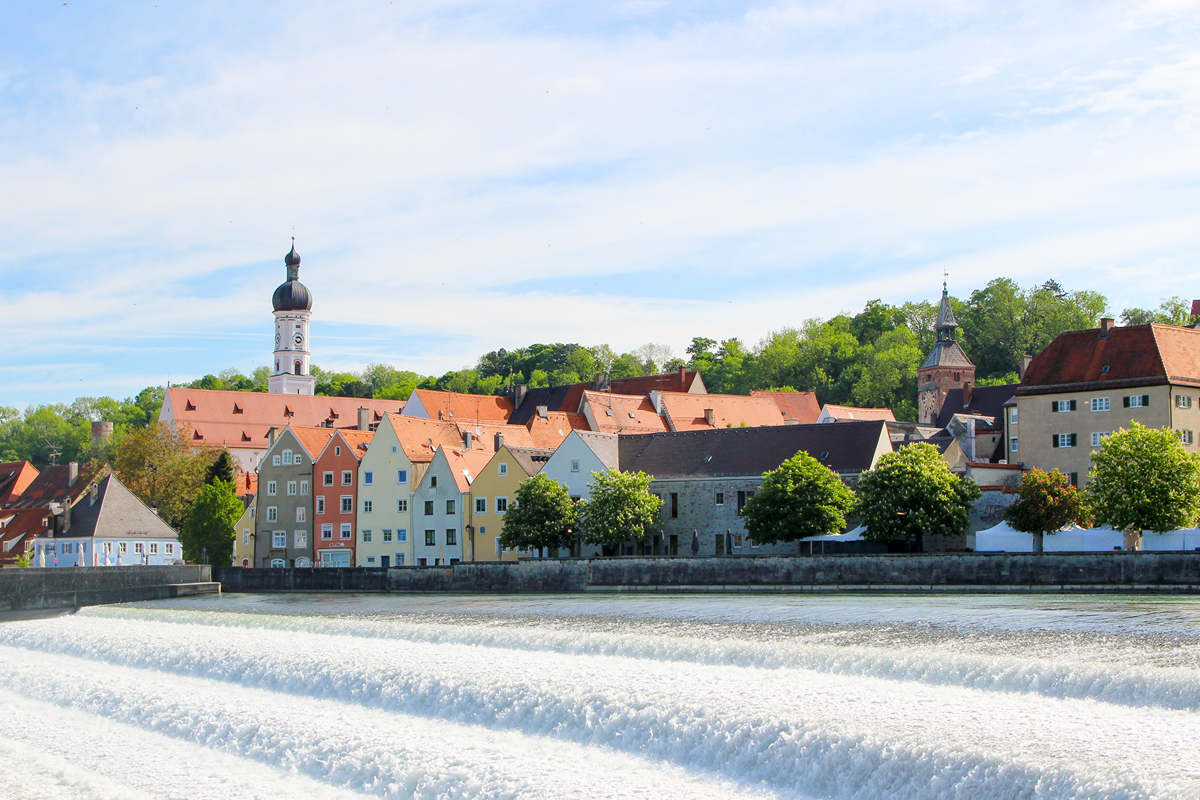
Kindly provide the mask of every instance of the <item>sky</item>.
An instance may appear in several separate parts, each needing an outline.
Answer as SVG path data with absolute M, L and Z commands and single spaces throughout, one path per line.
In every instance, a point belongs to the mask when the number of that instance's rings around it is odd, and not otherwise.
M 0 407 L 69 401 L 79 396 L 131 396 L 141 388 L 270 363 L 274 339 L 270 302 L 294 234 L 304 281 L 313 293 L 312 361 L 324 369 L 355 370 L 377 361 L 431 375 L 471 366 L 483 352 L 541 342 L 607 343 L 619 352 L 653 341 L 682 352 L 694 335 L 757 342 L 772 331 L 883 301 L 936 300 L 944 272 L 960 298 L 998 277 L 1102 292 L 1114 313 L 1173 297 L 1200 298 L 1195 266 L 1200 242 L 1200 4 L 1166 0 L 1084 3 L 861 0 L 827 3 L 622 0 L 594 3 L 422 0 L 327 3 L 69 2 L 8 4 L 0 31 L 0 402 Z

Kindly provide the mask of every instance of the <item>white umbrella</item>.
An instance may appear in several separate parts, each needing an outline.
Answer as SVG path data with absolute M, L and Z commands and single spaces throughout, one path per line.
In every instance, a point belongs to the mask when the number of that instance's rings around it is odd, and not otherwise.
M 39 550 L 39 568 L 45 568 L 45 548 L 44 544 Z

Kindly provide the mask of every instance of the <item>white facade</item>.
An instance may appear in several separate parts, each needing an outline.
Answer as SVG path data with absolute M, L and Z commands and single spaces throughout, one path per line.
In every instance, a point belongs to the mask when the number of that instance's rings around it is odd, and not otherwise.
M 269 392 L 274 393 L 313 395 L 315 390 L 315 379 L 310 373 L 310 357 L 308 339 L 311 312 L 302 310 L 274 311 L 275 330 L 274 372 L 269 378 Z
M 610 468 L 588 444 L 578 431 L 572 431 L 562 442 L 542 468 L 539 473 L 553 479 L 566 487 L 572 500 L 584 500 L 590 498 L 589 484 L 594 472 L 603 472 Z M 600 554 L 600 547 L 583 543 L 580 555 L 584 557 Z M 612 437 L 614 452 L 616 435 L 588 432 L 587 437 Z M 565 549 L 561 554 L 566 555 Z
M 410 532 L 416 566 L 452 565 L 463 559 L 463 530 L 464 508 L 470 497 L 469 493 L 461 491 L 443 450 L 439 448 L 412 496 L 412 523 L 414 530 Z
M 358 540 L 355 549 L 356 566 L 377 567 L 411 566 L 416 563 L 413 556 L 412 491 L 419 478 L 422 465 L 410 461 L 391 424 L 385 419 L 376 431 L 369 448 L 360 461 L 359 469 L 358 504 L 356 524 Z
M 37 538 L 34 543 L 34 556 L 30 566 L 50 568 L 57 567 L 100 566 L 171 565 L 183 559 L 178 539 L 156 538 L 105 538 L 95 539 L 87 538 Z

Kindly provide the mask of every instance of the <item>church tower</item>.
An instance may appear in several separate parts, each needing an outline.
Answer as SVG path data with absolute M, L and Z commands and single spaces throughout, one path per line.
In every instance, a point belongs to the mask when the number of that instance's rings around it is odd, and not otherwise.
M 955 339 L 955 332 L 958 326 L 949 302 L 947 287 L 944 281 L 941 301 L 935 325 L 936 340 L 931 350 L 917 371 L 917 400 L 918 422 L 922 424 L 932 424 L 936 422 L 948 391 L 954 388 L 962 388 L 975 382 L 975 367 Z
M 295 249 L 293 236 L 292 248 L 284 258 L 288 279 L 274 291 L 272 300 L 275 322 L 274 372 L 269 378 L 269 392 L 313 396 L 316 380 L 310 373 L 310 359 L 308 337 L 312 303 L 311 293 L 298 279 L 300 257 Z

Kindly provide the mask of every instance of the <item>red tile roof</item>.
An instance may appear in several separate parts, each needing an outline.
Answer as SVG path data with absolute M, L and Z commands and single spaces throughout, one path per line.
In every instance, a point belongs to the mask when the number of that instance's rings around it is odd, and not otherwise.
M 822 410 L 835 420 L 852 421 L 895 421 L 894 413 L 888 408 L 868 408 L 826 404 Z
M 663 432 L 669 430 L 666 421 L 657 413 L 648 396 L 623 395 L 593 391 L 584 391 L 582 404 L 590 409 L 595 422 L 595 430 L 608 433 L 642 433 Z
M 354 398 L 193 389 L 172 386 L 167 392 L 160 420 L 169 411 L 174 421 L 182 427 L 186 423 L 193 441 L 196 445 L 233 448 L 268 448 L 267 433 L 272 426 L 280 428 L 288 424 L 316 427 L 330 420 L 335 428 L 356 425 L 358 408 L 367 407 L 373 424 L 381 420 L 384 413 L 401 411 L 404 401 L 367 398 Z
M 28 549 L 34 538 L 49 530 L 49 509 L 44 508 L 10 509 L 0 510 L 0 565 L 12 563 Z
M 87 488 L 95 477 L 109 470 L 106 466 L 90 474 L 85 467 L 80 467 L 75 481 L 71 484 L 69 475 L 70 465 L 59 465 L 44 468 L 27 487 L 20 497 L 10 503 L 10 508 L 45 508 L 52 502 L 74 502 Z
M 782 391 L 756 390 L 751 392 L 751 396 L 755 397 L 764 396 L 772 398 L 778 406 L 786 421 L 801 424 L 815 423 L 820 414 L 821 409 L 815 392 L 799 391 Z
M 489 420 L 506 423 L 514 410 L 513 400 L 507 397 L 488 395 L 465 394 L 432 390 L 418 389 L 413 392 L 430 419 L 447 421 L 458 420 Z
M 699 372 L 694 370 L 681 369 L 676 371 L 647 376 L 640 376 L 610 380 L 608 389 L 610 393 L 629 395 L 646 395 L 653 391 L 703 393 L 705 389 Z
M 0 463 L 0 507 L 12 502 L 19 497 L 38 475 L 39 471 L 29 461 Z
M 578 413 L 548 411 L 545 417 L 535 413 L 526 426 L 533 447 L 554 449 L 575 429 L 589 430 L 586 416 Z
M 1137 326 L 1113 327 L 1105 331 L 1099 328 L 1064 332 L 1034 357 L 1027 368 L 1017 394 L 1033 394 L 1054 391 L 1067 391 L 1087 385 L 1120 387 L 1170 383 L 1200 385 L 1200 330 L 1172 325 L 1150 324 Z
M 779 406 L 773 398 L 756 396 L 663 392 L 658 396 L 665 416 L 672 430 L 683 431 L 718 428 L 774 426 L 784 424 L 784 418 Z M 712 416 L 712 425 L 708 421 L 709 411 Z
M 474 449 L 468 451 L 457 447 L 442 448 L 460 492 L 469 491 L 470 485 L 495 454 L 492 452 Z
M 398 414 L 387 414 L 382 424 L 390 424 L 409 459 L 414 462 L 430 462 L 438 447 L 462 447 L 464 443 L 461 431 L 458 423 L 403 416 Z M 473 448 L 491 453 L 494 447 L 494 439 L 490 436 L 481 436 L 476 439 Z
M 290 425 L 286 427 L 289 429 L 309 455 L 310 461 L 314 461 L 318 458 L 337 431 L 331 428 Z

